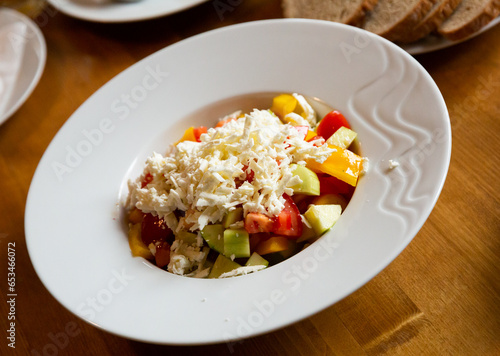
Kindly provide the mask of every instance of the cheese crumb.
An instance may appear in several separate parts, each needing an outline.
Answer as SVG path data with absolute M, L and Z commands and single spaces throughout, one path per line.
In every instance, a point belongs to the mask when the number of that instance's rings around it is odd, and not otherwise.
M 398 167 L 401 164 L 398 161 L 394 160 L 389 160 L 389 169 L 391 170 Z

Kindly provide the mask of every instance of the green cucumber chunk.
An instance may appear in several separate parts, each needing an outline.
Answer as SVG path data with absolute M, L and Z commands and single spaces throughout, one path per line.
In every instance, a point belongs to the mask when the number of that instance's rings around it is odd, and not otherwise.
M 179 240 L 181 240 L 185 243 L 189 245 L 197 245 L 197 234 L 182 230 L 177 233 L 176 238 Z
M 223 254 L 227 257 L 231 258 L 250 257 L 250 251 L 249 236 L 248 232 L 244 229 L 226 229 L 224 232 L 224 252 Z
M 321 235 L 334 226 L 341 214 L 342 210 L 340 205 L 335 204 L 319 205 L 315 205 L 311 204 L 308 209 L 304 214 L 305 217 L 313 228 L 315 233 L 319 236 Z
M 296 164 L 291 164 L 290 166 L 292 174 L 299 177 L 301 179 L 302 183 L 295 185 L 291 187 L 294 191 L 294 193 L 298 193 L 306 195 L 311 195 L 316 196 L 320 195 L 320 183 L 317 174 L 310 169 L 304 166 Z
M 220 224 L 214 224 L 212 225 L 207 225 L 201 230 L 201 234 L 204 240 L 206 241 L 210 248 L 220 253 L 224 253 L 224 227 Z
M 229 211 L 227 215 L 223 218 L 222 224 L 224 228 L 229 228 L 229 226 L 239 221 L 243 221 L 243 209 L 242 207 L 238 207 L 233 210 Z
M 356 132 L 353 131 L 343 126 L 342 126 L 331 136 L 330 136 L 326 142 L 329 144 L 337 146 L 346 149 L 350 146 L 357 136 Z
M 247 261 L 245 265 L 246 266 L 258 266 L 263 265 L 267 267 L 269 264 L 269 262 L 265 259 L 255 252 L 253 252 L 249 259 Z
M 241 265 L 224 256 L 220 253 L 214 264 L 208 277 L 209 278 L 216 278 L 220 277 L 223 273 L 230 272 L 233 270 L 241 267 Z

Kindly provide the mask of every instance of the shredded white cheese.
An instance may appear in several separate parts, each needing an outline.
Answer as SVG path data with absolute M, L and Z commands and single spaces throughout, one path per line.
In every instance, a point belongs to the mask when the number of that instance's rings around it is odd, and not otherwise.
M 204 277 L 208 276 L 210 268 L 204 268 L 204 264 L 208 255 L 210 249 L 207 247 L 203 247 L 203 242 L 198 241 L 192 245 L 188 244 L 181 240 L 176 239 L 171 246 L 170 261 L 167 267 L 168 271 L 175 274 L 198 277 Z
M 168 227 L 175 231 L 183 229 L 198 230 L 208 224 L 220 221 L 229 210 L 238 205 L 242 205 L 245 213 L 258 212 L 273 216 L 277 215 L 284 207 L 283 194 L 293 195 L 293 185 L 301 183 L 300 178 L 292 175 L 290 163 L 304 164 L 309 157 L 323 163 L 334 151 L 325 144 L 317 148 L 313 143 L 304 141 L 302 135 L 292 125 L 282 123 L 273 113 L 266 110 L 254 110 L 250 115 L 229 122 L 222 127 L 209 129 L 207 133 L 201 135 L 201 142 L 184 141 L 172 146 L 165 156 L 155 153 L 147 159 L 143 175 L 137 181 L 129 183 L 130 194 L 129 203 L 144 212 L 163 217 Z M 154 177 L 148 185 L 141 189 L 141 183 L 147 173 Z M 174 211 L 184 211 L 184 216 L 177 220 Z M 184 267 L 185 261 L 174 260 L 179 269 Z
M 315 127 L 316 125 L 316 115 L 312 107 L 302 95 L 295 93 L 294 92 L 293 96 L 298 102 L 303 111 L 304 117 L 307 122 L 308 122 L 310 127 Z
M 265 269 L 267 267 L 264 265 L 258 265 L 254 266 L 244 266 L 231 270 L 233 271 L 226 272 L 220 275 L 218 278 L 225 278 L 244 275 Z

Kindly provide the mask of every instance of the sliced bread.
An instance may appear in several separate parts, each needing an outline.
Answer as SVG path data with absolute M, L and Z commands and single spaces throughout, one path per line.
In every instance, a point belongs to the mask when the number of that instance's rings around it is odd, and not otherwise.
M 438 33 L 447 38 L 454 41 L 465 39 L 467 37 L 478 31 L 492 20 L 496 18 L 500 13 L 500 0 L 463 0 L 456 9 L 438 28 Z
M 409 31 L 400 34 L 398 42 L 407 43 L 413 42 L 425 37 L 434 31 L 440 26 L 442 22 L 448 18 L 462 1 L 463 0 L 440 0 L 435 3 L 431 9 L 418 25 Z
M 367 14 L 365 21 L 362 27 L 371 32 L 375 33 L 392 41 L 398 41 L 400 37 L 404 36 L 416 26 L 420 23 L 438 0 L 379 0 L 373 10 Z
M 282 4 L 285 17 L 298 18 L 308 18 L 333 21 L 351 25 L 358 26 L 363 22 L 366 12 L 374 7 L 378 0 L 283 0 Z

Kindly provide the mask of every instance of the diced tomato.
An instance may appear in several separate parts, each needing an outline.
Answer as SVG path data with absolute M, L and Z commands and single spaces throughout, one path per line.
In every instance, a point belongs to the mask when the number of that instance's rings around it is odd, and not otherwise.
M 249 181 L 247 182 L 252 183 L 254 179 L 254 173 L 251 169 L 250 170 L 248 165 L 244 165 L 243 170 L 246 174 L 246 178 L 245 181 Z
M 194 134 L 195 139 L 197 142 L 201 142 L 200 137 L 203 133 L 207 133 L 207 127 L 201 126 L 200 127 L 194 128 L 193 132 Z
M 350 195 L 354 191 L 354 187 L 345 182 L 338 179 L 332 176 L 325 174 L 318 174 L 318 178 L 320 182 L 320 189 L 321 195 L 326 194 L 339 194 Z
M 317 134 L 325 138 L 325 141 L 332 135 L 341 127 L 343 126 L 349 129 L 351 128 L 348 122 L 342 114 L 338 111 L 334 110 L 325 115 L 325 116 L 320 122 L 316 130 Z
M 272 219 L 264 214 L 260 213 L 250 212 L 245 217 L 245 221 L 244 225 L 245 229 L 249 234 L 253 234 L 263 232 L 271 232 L 273 228 L 274 224 Z
M 246 169 L 247 175 L 246 181 L 249 181 L 247 182 L 252 183 L 254 179 L 255 173 L 250 169 L 248 168 Z
M 246 173 L 246 177 L 244 180 L 239 178 L 236 179 L 235 182 L 237 188 L 238 188 L 246 181 L 250 183 L 252 183 L 254 179 L 254 172 L 250 169 L 249 169 L 248 165 L 246 165 L 241 169 Z
M 148 184 L 152 182 L 153 178 L 153 176 L 149 173 L 147 173 L 141 183 L 141 188 L 143 188 L 147 186 Z
M 170 261 L 170 247 L 171 247 L 169 243 L 163 241 L 156 244 L 156 248 L 155 259 L 156 265 L 161 268 L 168 265 Z
M 159 241 L 168 241 L 173 237 L 173 233 L 167 226 L 163 219 L 160 218 L 151 214 L 145 214 L 141 224 L 141 237 L 143 242 L 147 246 L 151 243 Z
M 302 222 L 299 211 L 297 207 L 291 198 L 286 194 L 282 195 L 285 200 L 285 205 L 283 209 L 280 213 L 274 220 L 273 232 L 279 235 L 283 235 L 292 238 L 299 238 L 302 234 Z

